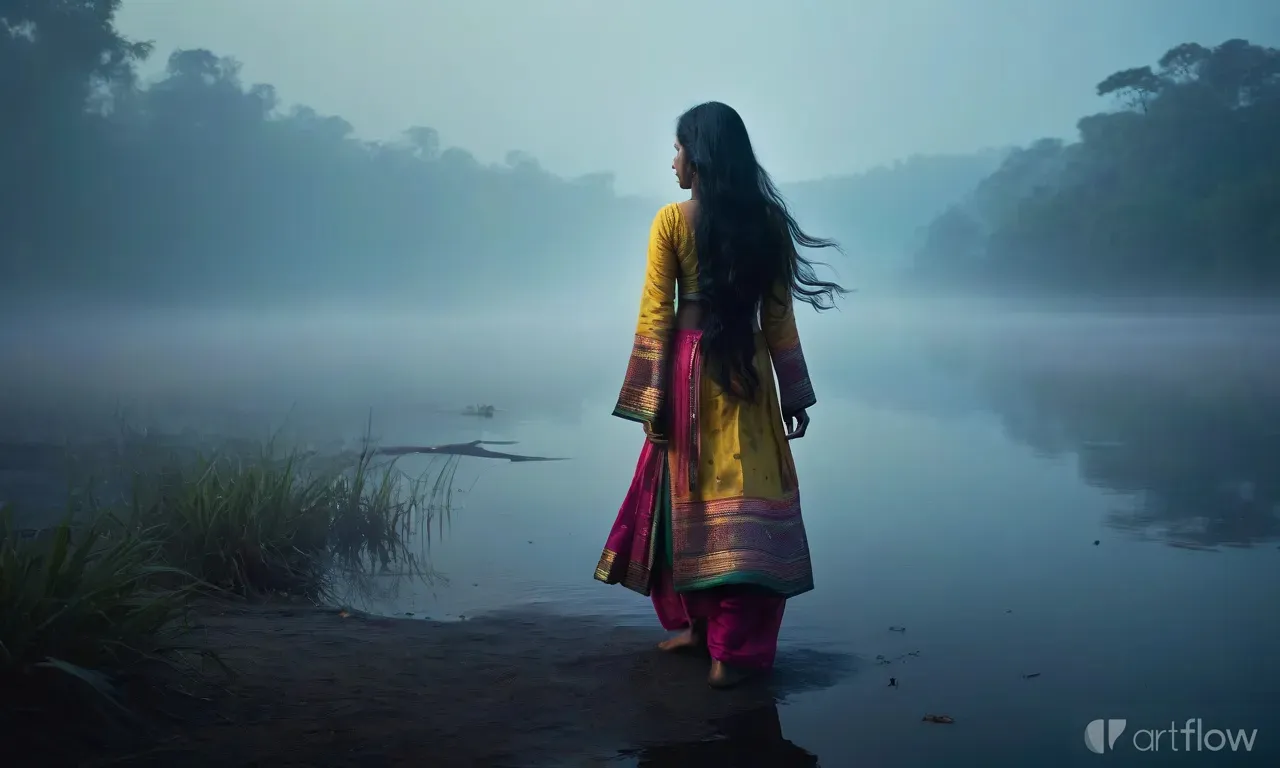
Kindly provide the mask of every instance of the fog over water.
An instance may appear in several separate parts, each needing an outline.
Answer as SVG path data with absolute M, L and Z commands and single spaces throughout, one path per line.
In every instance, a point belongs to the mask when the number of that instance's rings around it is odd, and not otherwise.
M 788 604 L 779 665 L 781 679 L 803 676 L 815 650 L 852 660 L 839 684 L 786 697 L 779 714 L 785 737 L 830 765 L 936 765 L 976 755 L 987 765 L 1196 764 L 1197 755 L 1092 755 L 1081 734 L 1097 718 L 1128 718 L 1133 730 L 1201 717 L 1209 727 L 1259 729 L 1255 750 L 1214 760 L 1275 765 L 1280 742 L 1280 259 L 1280 6 L 1267 0 L 1007 3 L 817 2 L 597 4 L 318 2 L 307 11 L 248 0 L 3 3 L 0 10 L 0 483 L 20 526 L 41 526 L 62 510 L 68 487 L 45 448 L 139 431 L 331 446 L 370 435 L 384 445 L 514 440 L 513 452 L 567 459 L 540 464 L 462 458 L 451 524 L 430 545 L 438 582 L 403 584 L 371 605 L 383 614 L 451 620 L 528 604 L 655 626 L 647 601 L 590 577 L 642 447 L 639 426 L 610 416 L 630 353 L 653 213 L 680 195 L 669 170 L 674 119 L 695 102 L 720 98 L 741 110 L 762 160 L 806 231 L 839 240 L 844 252 L 814 252 L 852 292 L 833 313 L 799 312 L 799 328 L 818 399 L 808 434 L 794 444 L 818 588 Z M 922 725 L 925 713 L 954 715 L 952 726 Z M 492 419 L 464 413 L 476 405 L 494 405 Z
M 320 308 L 67 311 L 12 317 L 0 339 L 5 391 L 11 425 L 23 424 L 25 415 L 125 410 L 181 419 L 257 413 L 278 424 L 290 414 L 332 409 L 380 415 L 393 425 L 393 411 L 425 407 L 454 412 L 468 404 L 491 403 L 527 419 L 549 413 L 565 419 L 587 400 L 616 396 L 633 332 L 633 311 L 588 298 L 528 307 L 509 302 L 490 309 L 434 311 L 342 306 Z M 1152 381 L 1172 387 L 1210 392 L 1270 385 L 1275 377 L 1277 316 L 1264 309 L 1235 310 L 1189 302 L 1183 308 L 1165 301 L 1158 308 L 1042 309 L 1032 302 L 901 299 L 854 295 L 836 312 L 801 314 L 800 329 L 821 391 L 887 408 L 910 408 L 938 414 L 988 410 L 1003 415 L 1025 396 L 1011 380 L 1030 386 L 1037 381 Z

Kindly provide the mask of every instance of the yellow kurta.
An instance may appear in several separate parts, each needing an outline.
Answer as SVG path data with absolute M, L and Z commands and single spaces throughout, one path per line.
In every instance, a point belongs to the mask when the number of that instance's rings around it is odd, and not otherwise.
M 670 204 L 657 213 L 651 229 L 646 275 L 630 363 L 614 415 L 643 423 L 649 436 L 665 440 L 669 431 L 679 432 L 670 440 L 671 536 L 674 582 L 680 591 L 734 583 L 755 583 L 790 596 L 813 588 L 808 547 L 800 515 L 798 481 L 781 417 L 816 403 L 798 337 L 790 292 L 779 287 L 780 304 L 770 304 L 762 314 L 755 363 L 762 385 L 750 402 L 727 395 L 696 363 L 671 366 L 676 298 L 698 293 L 698 268 L 693 230 L 677 204 Z M 663 413 L 674 404 L 693 409 L 692 413 Z M 671 375 L 673 367 L 694 381 L 675 381 Z M 676 393 L 672 387 L 692 387 Z

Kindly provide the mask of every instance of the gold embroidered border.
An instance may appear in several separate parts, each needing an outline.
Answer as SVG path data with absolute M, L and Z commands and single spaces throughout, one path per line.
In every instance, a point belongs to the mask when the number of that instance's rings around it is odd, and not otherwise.
M 641 335 L 636 335 L 620 395 L 614 410 L 614 415 L 636 421 L 651 422 L 656 418 L 665 394 L 664 382 L 666 345 L 665 341 Z
M 611 579 L 610 575 L 617 557 L 616 553 L 606 549 L 602 553 L 593 578 L 607 584 L 620 584 L 626 588 L 645 596 L 650 595 L 650 581 L 651 569 L 642 564 L 632 561 L 628 561 L 626 570 L 621 579 Z
M 699 589 L 730 583 L 757 583 L 789 597 L 813 589 L 813 579 L 809 548 L 801 514 L 798 491 L 776 499 L 738 497 L 703 501 L 675 501 L 673 505 L 673 536 L 676 562 L 673 575 L 677 590 Z

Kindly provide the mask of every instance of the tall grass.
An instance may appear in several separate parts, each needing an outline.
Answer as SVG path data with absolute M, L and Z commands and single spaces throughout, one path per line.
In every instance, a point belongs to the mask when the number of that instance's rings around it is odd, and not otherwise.
M 356 454 L 323 459 L 294 452 L 277 457 L 270 448 L 253 457 L 231 454 L 198 457 L 189 462 L 165 464 L 163 470 L 135 478 L 131 514 L 135 526 L 158 533 L 166 562 L 191 573 L 212 587 L 241 595 L 286 594 L 333 602 L 345 588 L 369 590 L 373 578 L 383 573 L 429 579 L 432 575 L 426 553 L 431 524 L 445 522 L 457 460 L 430 466 L 422 476 L 409 477 L 391 459 L 377 464 L 377 456 L 368 443 Z
M 90 484 L 64 522 L 36 533 L 14 531 L 8 510 L 0 514 L 0 710 L 40 698 L 66 681 L 78 681 L 111 698 L 113 676 L 140 659 L 161 658 L 176 647 L 195 597 L 291 595 L 328 603 L 370 589 L 380 575 L 431 579 L 428 549 L 432 534 L 446 523 L 458 457 L 442 457 L 416 477 L 407 476 L 393 460 L 380 459 L 367 437 L 360 451 L 323 457 L 298 451 L 277 452 L 271 443 L 252 450 L 242 444 L 215 452 L 132 432 L 105 451 L 100 447 L 81 456 L 101 482 Z
M 13 528 L 11 510 L 0 510 L 0 692 L 0 700 L 12 708 L 18 702 L 39 705 L 53 691 L 66 689 L 65 682 L 79 682 L 114 702 L 111 674 L 140 661 L 160 657 L 173 650 L 184 623 L 194 583 L 192 576 L 162 563 L 160 541 L 143 528 L 130 531 L 106 513 L 89 525 L 75 526 L 66 521 L 35 536 L 22 536 Z

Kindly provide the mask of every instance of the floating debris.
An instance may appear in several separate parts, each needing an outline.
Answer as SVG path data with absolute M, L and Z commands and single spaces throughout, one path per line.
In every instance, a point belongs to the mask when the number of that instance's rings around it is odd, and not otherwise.
M 1021 675 L 1023 679 L 1030 679 L 1037 678 L 1042 674 L 1039 672 L 1035 672 L 1033 673 L 1029 673 Z
M 926 714 L 922 719 L 923 722 L 942 724 L 952 724 L 955 722 L 952 717 L 945 715 Z
M 543 461 L 555 461 L 566 460 L 562 458 L 533 456 L 496 452 L 483 447 L 483 445 L 513 445 L 514 441 L 490 441 L 476 440 L 468 443 L 450 444 L 435 446 L 396 446 L 376 449 L 375 454 L 391 456 L 400 456 L 408 454 L 442 454 L 483 458 L 505 459 L 512 462 Z
M 1100 544 L 1100 540 L 1094 540 L 1093 544 L 1094 546 L 1098 546 Z
M 890 658 L 883 655 L 877 655 L 874 662 L 878 665 L 887 665 L 895 662 L 904 660 L 910 657 L 917 657 L 921 654 L 919 650 L 915 650 Z
M 339 618 L 349 618 L 351 614 L 345 610 L 341 610 L 337 613 Z
M 902 633 L 906 631 L 906 628 L 901 626 L 890 626 L 888 631 Z

